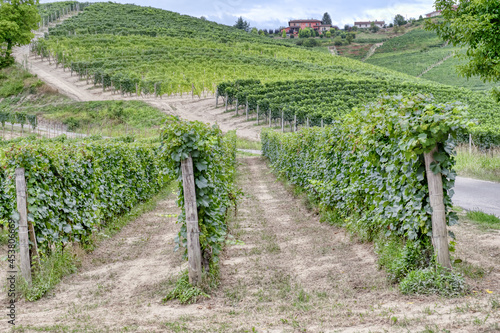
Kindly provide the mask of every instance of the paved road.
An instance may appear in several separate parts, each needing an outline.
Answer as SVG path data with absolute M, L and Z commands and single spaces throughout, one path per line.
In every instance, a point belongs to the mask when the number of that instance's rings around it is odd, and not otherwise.
M 467 210 L 479 210 L 485 213 L 494 215 L 500 218 L 500 183 L 471 179 L 469 178 L 457 177 L 455 187 L 455 194 L 453 197 L 453 201 L 454 205 L 459 206 Z

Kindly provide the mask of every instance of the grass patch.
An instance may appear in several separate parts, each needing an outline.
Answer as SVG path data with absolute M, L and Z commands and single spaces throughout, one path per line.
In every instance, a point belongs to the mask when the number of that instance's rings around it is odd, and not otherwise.
M 14 65 L 6 68 L 0 69 L 0 98 L 5 98 L 11 96 L 20 94 L 24 92 L 35 93 L 37 89 L 43 85 L 43 82 L 38 79 L 23 69 L 18 65 Z
M 389 281 L 393 283 L 397 283 L 403 280 L 410 272 L 427 267 L 431 264 L 432 253 L 430 245 L 426 246 L 419 242 L 406 242 L 406 244 L 400 239 L 393 238 L 388 240 L 384 238 L 381 238 L 376 241 L 375 245 L 376 251 L 379 257 L 378 263 L 380 268 L 384 268 L 387 272 Z
M 454 297 L 461 296 L 467 293 L 469 288 L 465 283 L 464 277 L 459 273 L 446 270 L 438 266 L 437 268 L 430 267 L 409 272 L 407 276 L 400 282 L 400 291 L 404 294 L 414 294 L 429 295 L 436 294 L 448 297 Z
M 263 149 L 262 148 L 261 142 L 257 141 L 252 141 L 245 139 L 241 138 L 237 138 L 236 143 L 236 148 L 239 149 L 259 150 Z
M 196 303 L 199 299 L 206 298 L 210 298 L 210 296 L 202 290 L 202 289 L 192 285 L 189 281 L 188 273 L 187 269 L 181 273 L 181 274 L 176 281 L 172 281 L 173 287 L 166 295 L 163 301 L 165 303 L 171 300 L 177 299 L 182 304 L 189 304 Z
M 491 229 L 496 229 L 496 230 L 500 229 L 500 218 L 490 214 L 487 214 L 483 212 L 476 210 L 471 210 L 466 213 L 466 217 L 473 222 L 483 227 Z
M 30 288 L 26 281 L 25 281 L 20 274 L 18 277 L 19 287 L 22 297 L 29 301 L 35 301 L 39 299 L 60 282 L 63 277 L 76 272 L 79 265 L 79 259 L 72 251 L 67 250 L 65 251 L 58 251 L 43 259 L 39 268 L 33 276 L 32 283 L 32 287 Z
M 455 169 L 460 176 L 475 178 L 484 180 L 500 182 L 500 150 L 493 150 L 487 153 L 478 151 L 479 150 L 474 149 L 470 153 L 468 147 L 461 146 L 456 149 L 457 152 Z

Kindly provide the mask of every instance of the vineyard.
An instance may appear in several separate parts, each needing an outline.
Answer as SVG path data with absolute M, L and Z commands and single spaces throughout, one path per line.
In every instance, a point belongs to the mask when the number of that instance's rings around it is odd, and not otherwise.
M 417 92 L 433 95 L 437 103 L 444 103 L 457 100 L 468 106 L 471 117 L 478 121 L 478 125 L 469 130 L 475 143 L 485 148 L 500 145 L 500 124 L 497 115 L 500 110 L 499 105 L 490 98 L 468 90 L 445 86 L 426 84 L 389 82 L 381 79 L 376 80 L 353 81 L 342 79 L 330 79 L 328 80 L 303 80 L 268 83 L 261 83 L 257 81 L 245 80 L 219 84 L 218 91 L 223 96 L 227 96 L 228 102 L 246 106 L 251 110 L 260 110 L 260 115 L 273 119 L 283 119 L 295 125 L 316 126 L 330 124 L 335 120 L 340 120 L 355 107 L 361 107 L 367 103 L 377 100 L 381 95 L 388 95 L 409 94 Z M 469 138 L 465 132 L 460 136 L 459 141 L 466 142 Z
M 344 58 L 333 59 L 330 54 L 308 50 L 284 40 L 249 34 L 237 29 L 166 11 L 130 5 L 106 4 L 101 3 L 85 8 L 84 12 L 65 21 L 49 31 L 48 37 L 32 45 L 32 50 L 39 57 L 62 66 L 84 79 L 102 87 L 129 94 L 145 94 L 158 95 L 178 93 L 192 93 L 200 95 L 206 90 L 215 93 L 215 86 L 223 81 L 239 79 L 243 77 L 272 81 L 288 79 L 342 77 L 373 78 L 398 76 L 398 81 L 411 78 Z M 125 16 L 130 17 L 126 22 L 121 18 Z
M 423 95 L 412 98 L 385 98 L 360 110 L 343 117 L 342 121 L 325 128 L 302 130 L 299 135 L 278 133 L 268 130 L 263 133 L 263 153 L 270 161 L 277 172 L 293 184 L 303 189 L 312 197 L 316 199 L 320 207 L 334 218 L 333 222 L 338 223 L 369 241 L 381 238 L 385 244 L 392 237 L 406 240 L 406 251 L 413 252 L 410 256 L 399 259 L 407 262 L 404 269 L 391 262 L 387 268 L 394 282 L 401 282 L 400 288 L 405 293 L 415 292 L 406 278 L 414 270 L 428 268 L 432 256 L 427 252 L 432 242 L 435 248 L 439 230 L 435 229 L 434 218 L 430 221 L 429 212 L 433 210 L 431 185 L 428 172 L 441 173 L 444 190 L 444 208 L 448 225 L 457 223 L 457 216 L 452 210 L 452 197 L 455 175 L 453 168 L 453 137 L 468 126 L 460 107 L 451 105 L 435 105 Z M 437 147 L 431 169 L 426 169 L 422 155 L 433 148 Z M 464 292 L 456 284 L 456 277 L 450 276 L 449 293 L 454 294 Z
M 446 46 L 433 34 L 417 29 L 396 38 L 385 32 L 379 34 L 359 33 L 361 46 L 349 56 L 362 59 L 374 43 L 385 42 L 367 63 L 332 54 L 326 49 L 307 49 L 290 40 L 249 33 L 209 21 L 154 8 L 110 3 L 63 2 L 38 5 L 42 19 L 37 41 L 22 49 L 23 67 L 40 70 L 32 75 L 16 66 L 0 71 L 0 148 L 0 224 L 4 241 L 7 227 L 16 229 L 21 259 L 19 282 L 20 331 L 59 331 L 257 332 L 268 331 L 318 332 L 331 331 L 498 331 L 498 235 L 457 224 L 466 214 L 451 203 L 455 188 L 455 145 L 472 141 L 482 150 L 500 147 L 500 106 L 489 95 L 414 77 L 457 49 Z M 261 142 L 242 141 L 242 128 L 259 134 Z M 57 92 L 66 84 L 75 90 L 77 102 Z M 171 114 L 213 123 L 189 122 Z M 261 150 L 237 152 L 236 146 Z M 27 137 L 16 137 L 14 127 Z M 23 279 L 28 270 L 34 281 Z M 1 269 L 11 262 L 0 262 Z
M 30 46 L 35 56 L 60 66 L 104 91 L 108 90 L 130 96 L 156 96 L 189 94 L 201 98 L 211 93 L 228 98 L 227 103 L 239 102 L 255 112 L 258 108 L 261 116 L 293 122 L 297 125 L 317 125 L 330 123 L 352 109 L 373 101 L 381 95 L 405 94 L 419 92 L 433 95 L 438 102 L 444 103 L 457 100 L 469 106 L 472 117 L 478 121 L 478 126 L 471 130 L 472 140 L 483 149 L 499 145 L 498 105 L 489 96 L 467 90 L 434 84 L 342 57 L 333 57 L 328 53 L 305 49 L 281 40 L 246 33 L 232 28 L 166 11 L 129 5 L 102 3 L 86 7 L 84 11 L 49 30 L 49 35 Z M 369 60 L 379 65 L 390 64 L 392 70 L 412 68 L 407 74 L 419 75 L 431 64 L 449 55 L 454 49 L 443 47 L 443 42 L 433 33 L 415 29 L 404 35 L 388 39 Z M 389 56 L 395 49 L 399 52 L 398 62 Z M 470 139 L 465 132 L 461 139 L 464 143 Z M 126 21 L 122 20 L 123 15 L 131 18 Z
M 225 220 L 229 205 L 237 199 L 232 183 L 234 171 L 235 149 L 235 136 L 232 132 L 224 136 L 219 130 L 200 123 L 187 123 L 172 117 L 166 123 L 162 144 L 156 139 L 134 141 L 133 136 L 104 140 L 97 137 L 82 139 L 67 139 L 63 136 L 53 139 L 22 138 L 2 142 L 3 153 L 0 162 L 3 170 L 0 176 L 0 220 L 4 225 L 10 218 L 19 221 L 16 205 L 16 177 L 18 168 L 23 168 L 27 186 L 29 221 L 33 224 L 32 233 L 37 255 L 44 259 L 61 251 L 69 244 L 80 243 L 84 248 L 91 246 L 96 234 L 115 219 L 124 214 L 140 203 L 146 201 L 180 176 L 180 162 L 190 155 L 194 158 L 197 200 L 199 208 L 201 249 L 207 262 L 205 270 L 209 267 L 216 270 L 221 245 L 227 236 Z M 179 231 L 177 247 L 186 247 L 186 224 Z M 179 217 L 179 223 L 185 223 L 184 201 L 180 199 L 179 204 L 183 212 Z M 43 293 L 26 297 L 33 300 L 42 296 L 47 290 L 46 286 Z M 177 139 L 181 132 L 185 141 Z M 182 194 L 182 180 L 179 187 Z
M 421 77 L 425 79 L 442 84 L 461 87 L 477 91 L 481 91 L 490 90 L 494 84 L 484 82 L 477 77 L 472 77 L 468 79 L 459 76 L 456 71 L 456 67 L 464 60 L 458 59 L 454 56 L 447 58 L 448 56 L 464 52 L 461 48 L 449 46 L 438 38 L 434 32 L 425 31 L 421 28 L 417 28 L 403 35 L 387 40 L 381 47 L 377 49 L 374 55 L 367 60 L 368 63 L 414 76 L 418 76 L 433 65 L 446 58 L 448 59 L 442 64 L 433 68 Z

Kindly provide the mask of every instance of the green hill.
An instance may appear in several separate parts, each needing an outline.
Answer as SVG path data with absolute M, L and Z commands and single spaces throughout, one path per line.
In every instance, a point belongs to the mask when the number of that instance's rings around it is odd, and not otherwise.
M 477 141 L 487 146 L 500 143 L 500 122 L 496 116 L 500 109 L 490 96 L 465 89 L 446 86 L 414 77 L 454 50 L 444 46 L 435 34 L 420 29 L 386 40 L 369 61 L 378 66 L 299 46 L 289 40 L 257 35 L 209 21 L 154 8 L 110 3 L 91 4 L 82 12 L 50 30 L 48 35 L 33 46 L 34 51 L 45 58 L 50 58 L 103 88 L 130 94 L 154 94 L 159 95 L 191 92 L 200 95 L 205 91 L 215 92 L 217 87 L 224 97 L 226 93 L 230 102 L 236 99 L 243 104 L 248 100 L 251 107 L 264 106 L 270 109 L 274 118 L 285 114 L 287 118 L 305 122 L 307 118 L 334 120 L 352 108 L 374 100 L 384 94 L 419 93 L 433 94 L 437 102 L 459 101 L 470 106 L 471 115 L 481 123 L 474 131 Z
M 376 53 L 365 62 L 404 73 L 415 76 L 420 76 L 423 72 L 444 59 L 444 62 L 426 72 L 422 77 L 435 82 L 476 90 L 489 90 L 495 85 L 483 82 L 477 77 L 467 79 L 461 76 L 457 73 L 456 66 L 462 63 L 463 60 L 456 58 L 455 54 L 465 53 L 461 48 L 450 46 L 439 38 L 434 32 L 427 31 L 420 27 L 414 29 L 403 35 L 389 39 L 380 47 L 374 52 Z

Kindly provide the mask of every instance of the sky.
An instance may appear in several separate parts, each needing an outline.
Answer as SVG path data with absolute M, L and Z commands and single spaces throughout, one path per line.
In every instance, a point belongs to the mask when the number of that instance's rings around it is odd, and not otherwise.
M 332 19 L 333 24 L 342 27 L 346 24 L 353 25 L 355 21 L 378 20 L 383 20 L 388 24 L 392 22 L 395 15 L 400 14 L 408 18 L 421 16 L 433 11 L 434 0 L 333 0 L 312 2 L 297 0 L 258 0 L 254 1 L 236 0 L 166 0 L 162 1 L 158 0 L 147 1 L 143 0 L 116 0 L 113 2 L 126 3 L 132 3 L 143 6 L 151 6 L 197 17 L 205 16 L 208 20 L 229 25 L 233 25 L 238 17 L 242 16 L 251 26 L 261 29 L 276 29 L 282 26 L 288 26 L 288 21 L 292 19 L 308 19 L 312 18 L 321 20 L 324 13 L 328 12 Z M 42 0 L 41 3 L 54 2 L 50 0 Z M 98 0 L 90 1 L 98 3 Z

